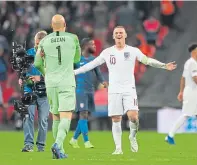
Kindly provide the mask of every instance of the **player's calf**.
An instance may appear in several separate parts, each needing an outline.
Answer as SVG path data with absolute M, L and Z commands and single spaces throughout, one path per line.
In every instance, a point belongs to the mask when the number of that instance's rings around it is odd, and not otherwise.
M 130 143 L 131 147 L 131 151 L 134 152 L 138 152 L 138 145 L 136 137 L 129 136 Z
M 134 137 L 132 138 L 136 137 L 137 131 L 138 131 L 139 123 L 138 115 L 138 111 L 129 110 L 127 113 L 127 114 L 129 121 L 130 133 L 130 137 Z
M 122 116 L 112 116 L 112 133 L 116 149 L 114 153 L 115 155 L 116 151 L 122 151 L 122 138 L 121 140 L 122 136 L 122 132 L 121 123 Z
M 129 138 L 131 145 L 131 151 L 134 152 L 138 152 L 138 145 L 136 135 L 138 131 L 139 123 L 138 115 L 138 111 L 135 111 L 129 110 L 127 113 L 129 121 L 130 133 Z

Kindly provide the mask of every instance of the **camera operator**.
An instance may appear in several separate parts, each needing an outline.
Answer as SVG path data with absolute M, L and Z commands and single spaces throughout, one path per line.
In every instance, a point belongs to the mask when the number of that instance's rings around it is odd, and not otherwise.
M 34 141 L 34 119 L 36 107 L 37 104 L 38 116 L 38 134 L 36 144 L 39 152 L 45 151 L 44 150 L 45 144 L 47 131 L 48 127 L 49 106 L 48 101 L 46 95 L 46 91 L 45 89 L 44 94 L 37 95 L 37 97 L 36 104 L 30 105 L 28 108 L 29 116 L 25 119 L 23 124 L 24 136 L 24 147 L 21 152 L 29 152 L 33 151 Z M 33 92 L 33 86 L 35 89 L 35 84 L 42 81 L 43 81 L 44 84 L 44 80 L 39 71 L 32 65 L 27 72 L 26 76 L 28 76 L 30 81 L 29 80 L 27 84 L 24 84 L 24 94 Z M 36 51 L 40 41 L 48 34 L 44 31 L 39 31 L 35 36 L 35 47 L 28 50 L 27 51 L 27 55 L 35 57 Z M 19 79 L 19 85 L 22 85 L 23 80 Z

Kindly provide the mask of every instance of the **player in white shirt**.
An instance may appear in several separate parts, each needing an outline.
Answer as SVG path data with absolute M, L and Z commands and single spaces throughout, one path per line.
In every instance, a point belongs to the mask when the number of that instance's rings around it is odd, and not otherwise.
M 174 124 L 165 140 L 170 144 L 175 144 L 174 137 L 174 136 L 176 132 L 184 123 L 189 117 L 197 115 L 197 44 L 192 44 L 188 49 L 191 55 L 191 59 L 190 57 L 186 62 L 184 66 L 184 70 L 181 78 L 180 85 L 180 91 L 177 97 L 178 100 L 183 103 L 182 108 L 182 114 L 177 120 Z
M 134 153 L 138 151 L 138 146 L 136 138 L 136 134 L 138 129 L 139 122 L 138 117 L 138 103 L 135 85 L 134 70 L 136 59 L 146 65 L 149 65 L 154 67 L 159 68 L 170 70 L 174 70 L 176 68 L 176 64 L 173 62 L 166 64 L 160 62 L 154 59 L 149 58 L 142 53 L 139 49 L 125 44 L 125 40 L 127 36 L 125 29 L 121 26 L 117 26 L 114 30 L 113 34 L 113 38 L 115 41 L 115 45 L 104 50 L 101 53 L 96 59 L 80 68 L 75 70 L 75 74 L 84 73 L 106 62 L 109 72 L 109 78 L 108 101 L 108 114 L 112 119 L 112 130 L 113 138 L 115 143 L 116 149 L 112 154 L 123 154 L 122 149 L 121 141 L 122 131 L 121 125 L 122 115 L 127 114 L 129 120 L 130 132 L 129 138 L 131 143 L 131 149 Z

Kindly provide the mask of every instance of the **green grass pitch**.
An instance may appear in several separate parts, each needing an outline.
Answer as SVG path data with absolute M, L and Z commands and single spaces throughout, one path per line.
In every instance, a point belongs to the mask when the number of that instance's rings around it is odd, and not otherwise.
M 111 132 L 104 132 L 102 131 L 98 132 L 90 132 L 89 135 L 91 142 L 95 145 L 95 149 L 85 149 L 83 143 L 82 139 L 80 136 L 79 144 L 81 148 L 79 149 L 74 149 L 70 146 L 69 146 L 68 142 L 73 134 L 73 132 L 70 132 L 65 142 L 64 147 L 69 157 L 68 159 L 60 160 L 53 160 L 50 148 L 53 142 L 52 134 L 50 131 L 47 136 L 47 144 L 45 152 L 39 153 L 36 147 L 34 148 L 34 152 L 28 153 L 22 153 L 21 149 L 23 146 L 23 132 L 0 132 L 0 165 L 197 165 L 197 134 L 178 134 L 176 137 L 176 146 L 171 146 L 164 142 L 165 134 L 158 134 L 155 132 L 138 132 L 139 153 L 132 153 L 130 150 L 130 144 L 128 138 L 129 132 L 123 132 L 122 142 L 124 155 L 110 155 L 114 150 L 114 144 L 112 138 Z

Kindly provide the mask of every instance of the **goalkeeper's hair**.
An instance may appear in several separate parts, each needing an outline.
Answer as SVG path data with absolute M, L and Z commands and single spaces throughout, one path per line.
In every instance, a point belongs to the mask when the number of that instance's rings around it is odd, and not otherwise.
M 45 31 L 40 31 L 35 35 L 35 39 L 42 40 L 47 34 L 47 32 Z
M 189 53 L 190 53 L 197 48 L 197 44 L 195 43 L 193 44 L 191 44 L 188 48 Z

